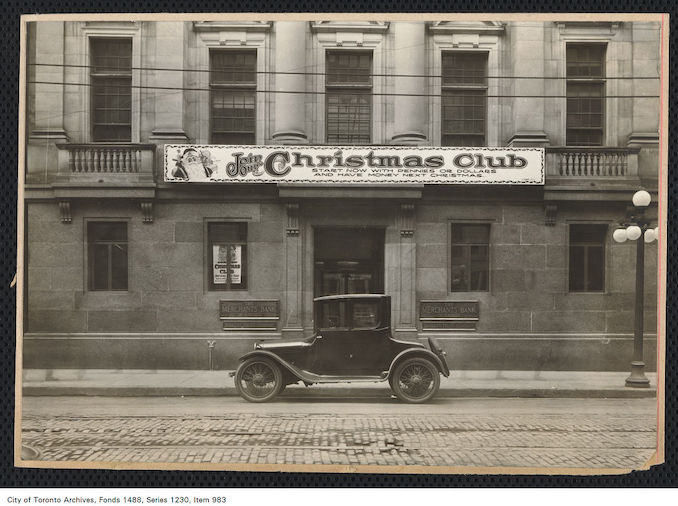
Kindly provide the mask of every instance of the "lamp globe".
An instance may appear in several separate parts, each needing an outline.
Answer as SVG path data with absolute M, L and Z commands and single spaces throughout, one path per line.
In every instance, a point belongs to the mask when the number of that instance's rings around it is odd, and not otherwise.
M 642 231 L 639 226 L 636 225 L 632 225 L 626 228 L 627 238 L 630 240 L 636 240 L 641 237 Z
M 646 207 L 650 204 L 651 198 L 650 194 L 644 190 L 640 190 L 635 193 L 632 198 L 633 205 L 637 207 Z
M 654 229 L 649 229 L 645 231 L 644 238 L 645 243 L 649 243 L 653 242 L 656 238 Z
M 626 241 L 628 238 L 626 229 L 622 228 L 618 228 L 620 229 L 616 229 L 613 233 L 613 240 L 618 243 L 622 243 Z

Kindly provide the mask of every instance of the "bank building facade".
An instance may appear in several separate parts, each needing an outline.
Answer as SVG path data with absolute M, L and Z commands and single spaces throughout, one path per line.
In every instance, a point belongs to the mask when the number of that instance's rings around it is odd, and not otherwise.
M 261 339 L 299 338 L 313 333 L 313 298 L 324 295 L 350 293 L 390 294 L 393 335 L 418 341 L 434 335 L 446 351 L 451 369 L 488 370 L 628 370 L 633 350 L 636 243 L 616 243 L 611 236 L 633 218 L 632 194 L 644 188 L 653 198 L 646 212 L 656 225 L 659 163 L 660 24 L 651 22 L 465 21 L 436 22 L 374 21 L 32 21 L 27 28 L 23 367 L 43 369 L 234 369 L 239 357 Z M 648 371 L 655 369 L 657 324 L 657 241 L 645 245 L 645 359 Z M 516 166 L 535 156 L 539 179 L 528 184 L 503 180 L 476 185 L 472 180 Z M 367 167 L 378 182 L 337 181 L 335 174 Z M 304 169 L 313 175 L 290 182 L 282 172 Z M 463 181 L 424 180 L 455 171 Z M 402 182 L 393 175 L 413 173 Z

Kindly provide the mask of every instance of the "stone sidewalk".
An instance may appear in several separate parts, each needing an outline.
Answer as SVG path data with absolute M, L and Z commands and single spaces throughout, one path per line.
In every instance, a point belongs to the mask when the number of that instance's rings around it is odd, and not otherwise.
M 30 396 L 95 395 L 100 396 L 231 396 L 238 395 L 228 371 L 169 370 L 69 370 L 63 369 L 47 370 L 30 369 L 23 371 L 23 395 Z M 646 389 L 628 388 L 623 385 L 629 372 L 551 371 L 453 371 L 449 378 L 441 377 L 440 397 L 562 397 L 605 398 L 646 398 L 656 396 L 657 377 L 655 373 L 647 373 L 651 386 Z M 386 382 L 376 383 L 369 382 L 316 385 L 307 388 L 302 385 L 289 385 L 282 395 L 286 397 L 304 396 L 361 398 L 388 397 L 392 394 Z

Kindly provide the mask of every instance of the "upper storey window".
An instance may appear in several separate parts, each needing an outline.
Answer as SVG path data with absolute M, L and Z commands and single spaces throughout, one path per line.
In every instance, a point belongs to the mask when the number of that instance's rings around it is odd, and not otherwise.
M 442 122 L 441 143 L 445 146 L 482 146 L 486 144 L 487 84 L 487 52 L 444 52 L 442 56 Z
M 372 86 L 372 51 L 350 51 L 338 50 L 327 52 L 326 65 L 326 136 L 328 144 L 369 144 L 371 140 Z
M 257 55 L 256 50 L 211 50 L 210 55 L 210 86 L 211 142 L 215 144 L 256 144 L 256 111 Z
M 592 44 L 568 43 L 566 50 L 567 100 L 567 121 L 566 144 L 573 146 L 599 146 L 603 144 L 605 112 L 604 108 L 605 92 L 605 54 L 606 46 L 602 44 Z
M 131 142 L 132 92 L 132 38 L 92 38 L 90 42 L 91 56 L 90 74 L 92 90 L 92 139 L 96 142 Z

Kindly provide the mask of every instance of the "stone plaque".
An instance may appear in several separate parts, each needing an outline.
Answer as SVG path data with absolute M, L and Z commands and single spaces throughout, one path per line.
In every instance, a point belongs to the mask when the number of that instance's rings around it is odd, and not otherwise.
M 476 330 L 476 326 L 479 319 L 479 301 L 421 301 L 420 306 L 420 319 L 423 330 L 432 330 L 436 331 L 453 330 Z
M 223 330 L 228 331 L 262 330 L 271 331 L 277 330 L 278 321 L 280 312 L 279 307 L 279 300 L 221 300 L 219 307 Z

